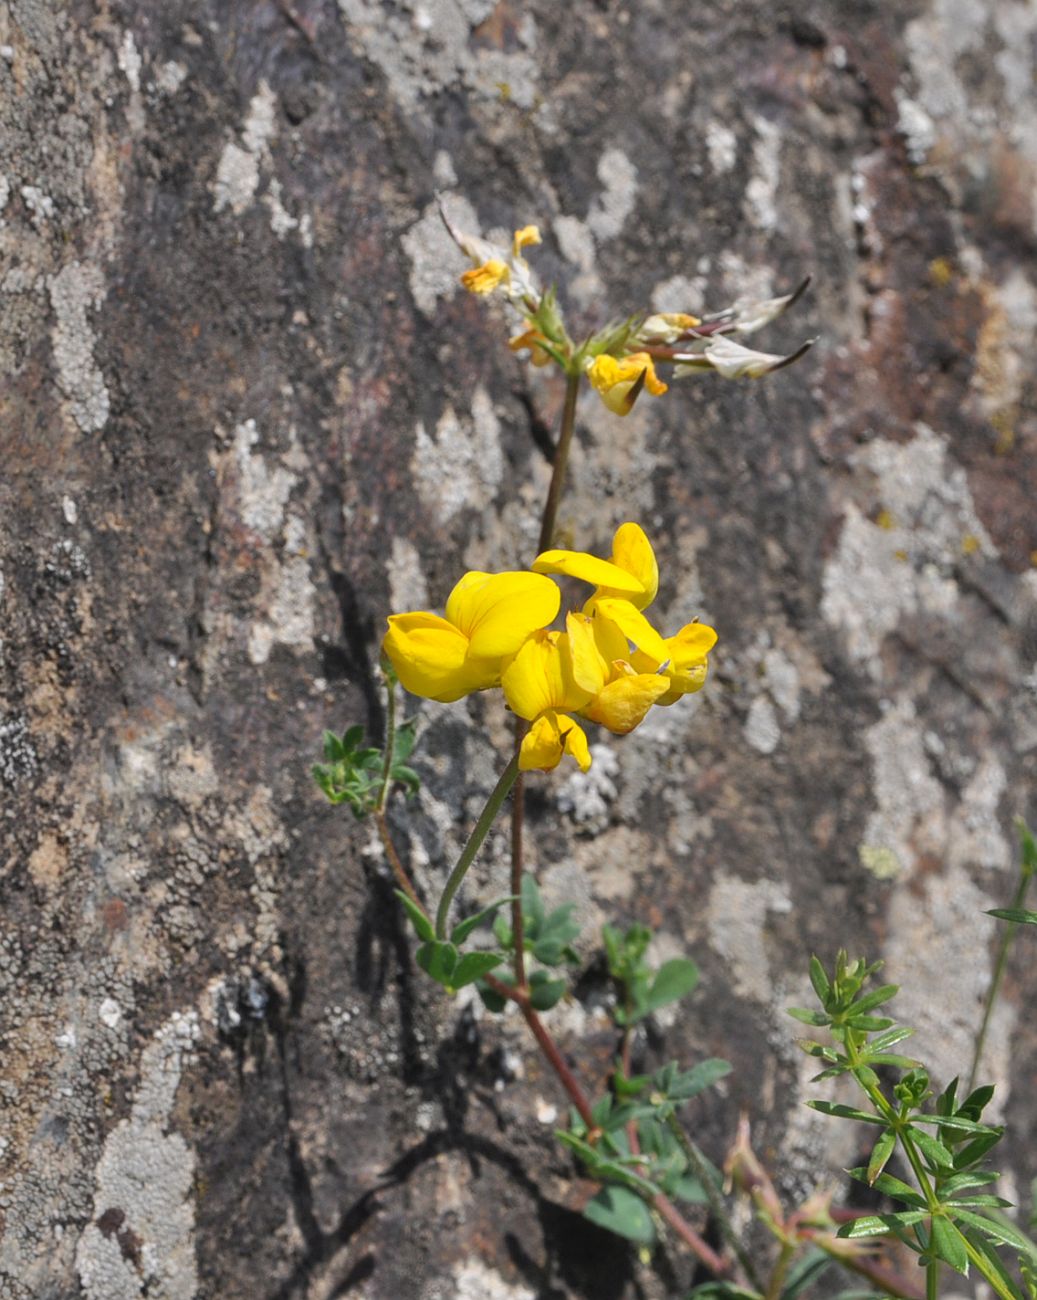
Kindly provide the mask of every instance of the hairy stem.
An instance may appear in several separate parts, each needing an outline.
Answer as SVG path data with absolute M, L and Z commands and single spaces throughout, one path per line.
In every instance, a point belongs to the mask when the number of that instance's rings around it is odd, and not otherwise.
M 567 384 L 560 431 L 554 454 L 552 476 L 542 518 L 538 549 L 538 553 L 551 548 L 557 520 L 557 515 L 566 473 L 575 422 L 576 405 L 581 377 L 578 372 L 567 375 Z
M 515 983 L 518 988 L 524 988 L 526 984 L 524 953 L 524 917 L 521 893 L 524 864 L 523 841 L 524 795 L 524 778 L 520 770 L 514 785 L 511 814 L 511 892 L 512 896 L 511 911 L 513 946 L 513 967 Z M 524 719 L 515 716 L 515 750 L 517 755 L 521 745 L 526 725 Z
M 436 912 L 436 934 L 438 939 L 445 940 L 447 936 L 447 920 L 452 901 L 475 857 L 486 837 L 516 779 L 518 772 L 518 756 L 514 755 L 490 795 L 485 806 L 446 883 Z
M 986 998 L 981 1024 L 975 1040 L 973 1057 L 967 1090 L 970 1094 L 974 1087 L 980 1066 L 991 1016 L 999 994 L 1007 966 L 1008 958 L 1017 925 L 1008 921 L 1003 931 L 993 974 Z M 1015 894 L 1010 906 L 1019 910 L 1024 904 L 1032 873 L 1024 869 L 1020 873 Z

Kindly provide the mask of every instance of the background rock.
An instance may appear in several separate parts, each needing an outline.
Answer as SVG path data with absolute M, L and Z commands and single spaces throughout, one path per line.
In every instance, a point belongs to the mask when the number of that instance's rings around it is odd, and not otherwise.
M 676 1296 L 693 1274 L 684 1256 L 663 1251 L 650 1269 L 578 1216 L 584 1189 L 549 1134 L 561 1098 L 511 1019 L 500 1029 L 420 983 L 370 830 L 324 805 L 307 775 L 324 726 L 381 725 L 375 649 L 387 611 L 441 601 L 463 567 L 525 565 L 533 554 L 561 388 L 505 351 L 506 323 L 456 286 L 461 262 L 438 222 L 434 196 L 483 234 L 539 219 L 538 273 L 558 280 L 577 326 L 645 306 L 694 310 L 815 277 L 809 298 L 761 340 L 774 350 L 821 335 L 804 363 L 753 386 L 696 381 L 618 421 L 586 398 L 560 528 L 580 548 L 605 548 L 617 522 L 639 517 L 659 544 L 665 625 L 702 613 L 722 634 L 708 689 L 621 741 L 606 736 L 587 784 L 561 773 L 534 783 L 529 851 L 549 893 L 575 893 L 589 925 L 642 913 L 703 966 L 703 989 L 644 1057 L 727 1055 L 736 1073 L 694 1118 L 716 1156 L 748 1103 L 759 1148 L 790 1195 L 838 1177 L 846 1136 L 802 1108 L 806 1071 L 781 1008 L 804 997 L 805 954 L 849 947 L 885 957 L 921 1053 L 941 1077 L 967 1066 L 995 932 L 981 912 L 1010 893 L 1014 814 L 1030 814 L 1037 743 L 1037 425 L 1034 401 L 1037 9 L 1017 0 L 778 5 L 458 0 L 249 0 L 237 3 L 10 0 L 0 14 L 0 734 L 4 1130 L 0 1288 L 10 1299 L 373 1298 Z M 507 748 L 506 718 L 490 701 L 421 708 L 423 794 L 395 820 L 420 882 L 438 881 Z M 1032 1002 L 1033 949 L 1022 938 L 988 1050 L 1020 1194 L 1033 1174 L 1035 1036 L 1018 1011 Z M 616 1047 L 592 995 L 553 1014 L 567 1050 L 603 1079 Z M 497 840 L 468 892 L 498 892 L 508 869 Z

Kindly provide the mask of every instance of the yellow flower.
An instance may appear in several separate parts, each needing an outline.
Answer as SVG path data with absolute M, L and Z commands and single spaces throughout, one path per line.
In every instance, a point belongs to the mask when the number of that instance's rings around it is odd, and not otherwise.
M 637 331 L 638 339 L 666 344 L 673 343 L 702 323 L 698 317 L 685 313 L 658 313 L 648 317 Z
M 599 355 L 589 365 L 587 373 L 591 383 L 609 409 L 620 416 L 625 416 L 632 408 L 642 388 L 655 396 L 667 392 L 667 385 L 660 380 L 656 374 L 652 357 L 646 352 L 635 352 L 618 359 L 608 354 Z
M 644 531 L 635 522 L 626 522 L 619 527 L 614 535 L 611 556 L 607 562 L 587 553 L 558 550 L 547 551 L 538 556 L 531 567 L 534 572 L 564 574 L 592 584 L 597 588 L 591 600 L 618 596 L 643 611 L 654 599 L 658 589 L 659 573 L 654 551 Z
M 452 702 L 464 695 L 499 684 L 504 661 L 515 654 L 529 635 L 553 620 L 561 602 L 557 586 L 545 577 L 527 571 L 490 574 L 475 571 L 465 574 L 448 597 L 444 617 L 423 610 L 391 616 L 382 647 L 404 688 L 413 694 L 442 702 Z
M 701 689 L 706 679 L 708 668 L 707 656 L 717 641 L 717 634 L 713 628 L 699 623 L 691 623 L 682 628 L 676 635 L 665 640 L 666 659 L 656 670 L 661 678 L 666 681 L 668 689 L 654 702 L 663 706 L 671 705 L 684 695 Z M 649 670 L 653 661 L 651 656 L 635 651 L 631 657 L 632 666 L 643 671 Z
M 484 295 L 491 293 L 499 286 L 510 282 L 511 270 L 505 262 L 496 258 L 491 258 L 484 263 L 463 273 L 460 278 L 464 287 L 475 294 Z
M 565 714 L 576 711 L 591 701 L 593 693 L 576 680 L 569 633 L 541 631 L 533 632 L 519 649 L 502 673 L 501 684 L 509 707 L 519 716 L 532 723 L 520 748 L 519 765 L 521 770 L 550 770 L 558 764 L 565 753 L 571 753 L 585 772 L 591 761 L 586 736 L 581 727 Z M 567 626 L 571 628 L 572 614 L 567 617 Z
M 513 242 L 513 258 L 519 259 L 523 248 L 534 245 L 538 245 L 542 243 L 541 231 L 534 223 L 514 231 Z
M 541 345 L 546 341 L 544 335 L 533 326 L 522 333 L 510 339 L 508 345 L 513 352 L 525 349 L 530 349 L 530 361 L 535 366 L 543 366 L 549 364 L 552 358 Z

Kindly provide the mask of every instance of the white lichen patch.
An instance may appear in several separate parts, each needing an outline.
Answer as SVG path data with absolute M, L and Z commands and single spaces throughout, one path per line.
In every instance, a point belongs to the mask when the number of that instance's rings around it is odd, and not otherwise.
M 705 135 L 706 148 L 711 167 L 716 174 L 721 175 L 731 172 L 737 160 L 737 137 L 732 129 L 719 120 L 712 119 L 706 124 Z
M 162 94 L 169 95 L 175 94 L 186 79 L 188 74 L 188 69 L 184 64 L 171 60 L 162 64 L 155 72 L 155 86 Z
M 620 768 L 618 758 L 610 745 L 598 742 L 590 746 L 592 765 L 586 774 L 576 770 L 557 788 L 556 801 L 559 811 L 568 815 L 577 827 L 585 833 L 598 835 L 608 827 L 611 807 L 618 794 L 616 782 Z
M 638 186 L 636 167 L 620 149 L 613 147 L 605 150 L 598 161 L 597 176 L 603 187 L 602 192 L 592 202 L 586 221 L 587 226 L 595 238 L 600 241 L 615 238 L 621 233 L 623 226 L 635 207 Z
M 866 666 L 874 678 L 881 679 L 883 668 L 878 652 L 885 636 L 896 628 L 905 615 L 920 611 L 951 617 L 957 608 L 960 590 L 952 574 L 965 549 L 991 556 L 997 553 L 976 512 L 963 468 L 951 464 L 944 439 L 921 423 L 913 440 L 905 446 L 877 438 L 855 458 L 855 465 L 874 476 L 874 522 L 853 502 L 848 502 L 838 547 L 824 569 L 822 617 L 842 632 L 849 655 Z
M 743 733 L 748 744 L 760 753 L 769 755 L 777 749 L 781 736 L 781 730 L 774 705 L 766 694 L 759 694 L 752 700 L 743 727 Z
M 776 203 L 780 176 L 781 131 L 779 127 L 758 114 L 754 119 L 756 138 L 753 145 L 752 158 L 752 172 L 745 194 L 745 211 L 747 219 L 760 230 L 771 231 L 778 225 L 778 215 Z
M 692 277 L 682 274 L 673 276 L 655 286 L 651 295 L 651 305 L 655 312 L 686 312 L 690 314 L 701 313 L 705 298 L 708 283 L 706 274 L 709 268 L 709 258 L 702 258 L 698 268 L 700 273 Z
M 385 75 L 387 89 L 405 111 L 418 111 L 424 98 L 445 90 L 474 92 L 475 99 L 503 99 L 523 109 L 533 109 L 537 95 L 536 25 L 531 14 L 521 12 L 515 25 L 513 49 L 499 49 L 473 40 L 474 30 L 495 10 L 494 0 L 406 0 L 388 10 L 376 0 L 339 0 L 339 8 L 351 39 Z
M 292 516 L 285 524 L 283 558 L 273 564 L 264 582 L 263 605 L 267 613 L 254 623 L 249 633 L 248 654 L 251 662 L 257 665 L 266 662 L 273 646 L 278 643 L 302 651 L 313 648 L 315 634 L 315 610 L 317 593 L 311 578 L 305 524 L 302 519 Z
M 468 266 L 468 262 L 460 252 L 446 229 L 437 203 L 430 203 L 421 216 L 403 235 L 401 242 L 410 263 L 409 285 L 416 305 L 426 316 L 434 314 L 439 298 L 451 296 L 460 289 L 460 275 Z M 476 235 L 480 229 L 477 215 L 469 202 L 460 196 L 448 194 L 441 197 L 444 209 L 458 229 Z
M 390 596 L 390 609 L 395 612 L 428 609 L 429 605 L 429 594 L 419 552 L 412 542 L 401 536 L 393 536 L 391 553 L 387 564 Z
M 233 441 L 238 511 L 243 522 L 268 542 L 273 541 L 282 527 L 286 502 L 296 482 L 296 476 L 282 466 L 269 467 L 265 458 L 255 450 L 261 437 L 254 419 L 248 419 L 235 428 Z
M 48 278 L 47 285 L 55 319 L 51 334 L 58 386 L 68 401 L 71 415 L 81 432 L 95 432 L 103 428 L 108 418 L 110 401 L 103 374 L 94 360 L 95 335 L 87 314 L 100 306 L 106 291 L 104 278 L 99 268 L 89 263 L 71 262 L 55 275 Z
M 985 754 L 962 793 L 961 802 L 953 813 L 945 857 L 950 865 L 973 866 L 996 870 L 1006 870 L 1012 863 L 1012 849 L 1002 830 L 1002 824 L 998 814 L 1000 802 L 1008 790 L 1007 774 L 996 753 Z
M 942 790 L 932 771 L 914 704 L 906 698 L 886 706 L 883 717 L 865 733 L 864 742 L 873 764 L 873 791 L 877 807 L 869 814 L 859 852 L 861 864 L 882 877 L 899 874 L 914 865 L 916 854 L 938 854 L 942 851 L 945 822 Z
M 268 83 L 264 80 L 251 100 L 240 137 L 241 144 L 231 141 L 227 142 L 218 163 L 216 176 L 212 186 L 214 212 L 218 213 L 229 207 L 235 215 L 240 215 L 251 206 L 258 188 L 260 177 L 260 164 L 267 155 L 269 144 L 276 132 L 276 98 Z
M 92 1219 L 76 1245 L 76 1268 L 87 1300 L 138 1300 L 144 1293 L 159 1300 L 194 1300 L 199 1284 L 193 1242 L 194 1210 L 190 1199 L 195 1167 L 194 1154 L 180 1135 L 169 1131 L 170 1118 L 181 1076 L 199 1033 L 198 1015 L 192 1011 L 172 1016 L 142 1053 L 139 1082 L 130 1115 L 109 1134 L 97 1167 Z
M 918 1030 L 907 1046 L 909 1053 L 925 1061 L 938 1088 L 969 1069 L 980 1010 L 991 976 L 989 954 L 997 923 L 984 912 L 999 903 L 979 890 L 962 868 L 950 865 L 940 873 L 895 888 L 887 915 L 888 928 L 883 979 L 900 985 L 901 990 L 892 1006 L 896 1018 Z M 991 1108 L 985 1115 L 993 1119 L 1002 1114 L 1009 1095 L 1011 1034 L 1017 1016 L 1011 1002 L 1001 997 L 992 1013 L 980 1081 L 993 1081 L 997 1088 Z M 934 977 L 939 981 L 940 997 L 932 996 Z
M 500 424 L 487 391 L 480 385 L 473 394 L 471 419 L 460 419 L 449 405 L 438 421 L 434 435 L 430 437 L 421 423 L 417 425 L 415 447 L 411 462 L 411 469 L 421 501 L 442 520 L 449 520 L 466 507 L 485 508 L 495 495 L 501 483 L 504 469 Z
M 770 1003 L 774 997 L 773 981 L 767 954 L 766 928 L 768 915 L 772 913 L 784 914 L 791 910 L 792 902 L 786 886 L 782 882 L 767 880 L 752 882 L 720 872 L 713 886 L 705 913 L 711 946 L 727 963 L 734 988 L 740 996 L 762 1003 Z
M 586 305 L 600 297 L 603 292 L 603 283 L 597 269 L 597 249 L 593 234 L 588 225 L 578 217 L 562 215 L 554 220 L 552 228 L 562 254 L 579 271 L 568 284 L 569 295 L 576 301 Z
M 495 1271 L 476 1258 L 470 1258 L 458 1267 L 454 1275 L 454 1290 L 450 1300 L 535 1300 L 535 1292 L 522 1285 L 509 1284 Z M 449 1300 L 444 1293 L 441 1300 Z
M 118 51 L 117 60 L 119 68 L 124 74 L 133 92 L 140 92 L 140 77 L 142 66 L 142 57 L 136 45 L 132 31 L 127 30 L 124 35 Z
M 1032 360 L 1037 332 L 1037 289 L 1020 268 L 1015 268 L 1000 285 L 980 284 L 984 302 L 985 316 L 977 337 L 976 362 L 971 381 L 981 416 L 994 421 L 1014 422 L 1015 410 L 1032 373 Z M 1009 422 L 1000 426 L 1006 433 L 1012 428 Z

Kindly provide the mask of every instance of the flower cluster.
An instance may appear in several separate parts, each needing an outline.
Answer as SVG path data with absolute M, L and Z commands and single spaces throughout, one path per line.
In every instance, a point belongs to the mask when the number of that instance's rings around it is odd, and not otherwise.
M 809 349 L 812 339 L 788 355 L 755 351 L 740 341 L 770 323 L 798 300 L 810 281 L 804 281 L 793 293 L 766 300 L 742 299 L 723 311 L 698 316 L 685 313 L 657 313 L 612 324 L 577 347 L 567 335 L 553 289 L 542 291 L 522 253 L 525 248 L 542 243 L 540 228 L 531 224 L 515 231 L 510 249 L 455 229 L 443 213 L 449 232 L 473 266 L 461 275 L 462 285 L 477 295 L 500 294 L 522 316 L 524 329 L 508 342 L 513 351 L 528 350 L 533 365 L 546 365 L 552 360 L 569 373 L 584 373 L 609 410 L 623 417 L 630 412 L 643 390 L 655 397 L 667 392 L 668 386 L 656 373 L 657 362 L 670 363 L 675 380 L 709 369 L 727 379 L 756 378 L 793 363 Z
M 521 746 L 519 765 L 523 770 L 551 770 L 569 753 L 585 772 L 592 763 L 586 734 L 576 717 L 597 723 L 620 735 L 636 728 L 654 704 L 666 706 L 701 688 L 706 678 L 708 654 L 717 640 L 714 629 L 693 621 L 670 638 L 662 638 L 643 613 L 658 591 L 658 566 L 650 542 L 637 523 L 627 522 L 616 531 L 608 561 L 583 552 L 550 549 L 537 557 L 529 571 L 494 574 L 468 572 L 452 590 L 443 616 L 424 611 L 391 615 L 382 647 L 404 688 L 416 695 L 448 703 L 472 692 L 500 686 L 510 709 L 530 724 Z M 561 592 L 548 574 L 583 580 L 595 589 L 580 610 L 566 613 L 564 630 L 548 630 L 561 608 Z

